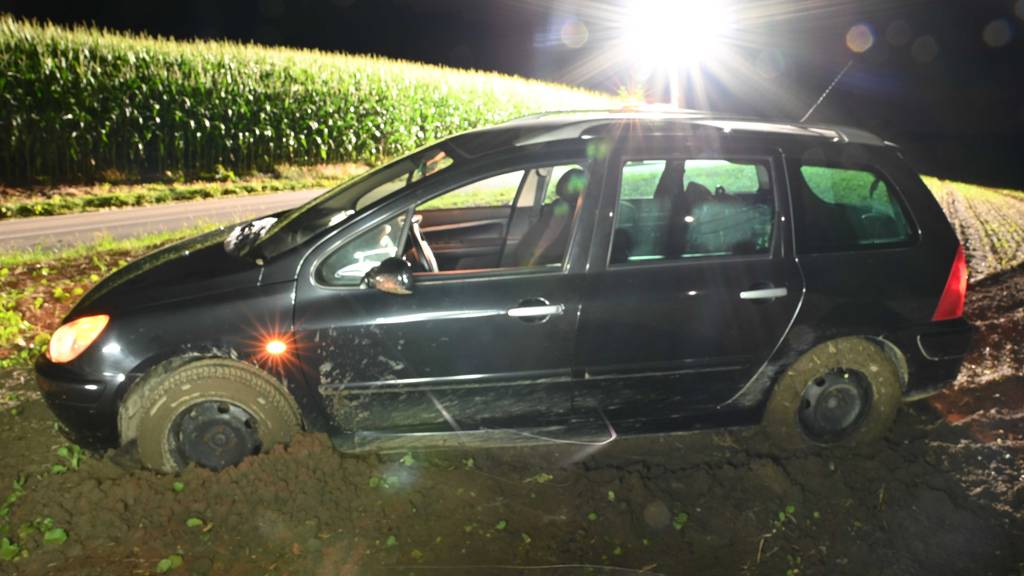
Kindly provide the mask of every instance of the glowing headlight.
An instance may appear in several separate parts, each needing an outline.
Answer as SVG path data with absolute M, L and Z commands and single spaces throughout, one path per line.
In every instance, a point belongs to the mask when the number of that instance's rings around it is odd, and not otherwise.
M 75 359 L 91 344 L 95 341 L 109 322 L 109 315 L 102 314 L 78 318 L 59 327 L 52 335 L 47 352 L 47 356 L 53 363 L 66 363 Z

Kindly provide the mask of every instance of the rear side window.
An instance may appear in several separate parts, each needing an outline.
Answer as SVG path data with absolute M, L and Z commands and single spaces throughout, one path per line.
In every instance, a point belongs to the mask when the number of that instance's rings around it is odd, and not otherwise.
M 622 167 L 619 194 L 610 257 L 610 265 L 624 265 L 655 261 L 743 255 L 768 254 L 771 244 L 774 201 L 768 161 L 740 161 L 728 159 L 673 159 L 628 160 Z
M 794 202 L 797 208 L 798 226 L 797 245 L 801 252 L 822 252 L 850 250 L 899 244 L 911 240 L 913 236 L 907 217 L 896 195 L 896 190 L 879 171 L 869 168 L 852 168 L 816 165 L 802 165 Z

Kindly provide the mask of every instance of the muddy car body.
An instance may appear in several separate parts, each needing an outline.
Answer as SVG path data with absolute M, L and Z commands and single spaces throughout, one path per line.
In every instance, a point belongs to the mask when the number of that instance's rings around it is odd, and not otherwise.
M 223 229 L 162 249 L 117 271 L 88 293 L 65 319 L 106 318 L 72 353 L 53 349 L 36 363 L 39 385 L 51 408 L 76 438 L 96 447 L 137 442 L 146 464 L 170 471 L 191 461 L 217 469 L 281 440 L 297 427 L 330 433 L 340 446 L 360 448 L 391 439 L 470 439 L 487 432 L 534 438 L 651 432 L 766 422 L 779 439 L 823 444 L 860 442 L 883 433 L 900 401 L 923 397 L 956 379 L 971 327 L 961 318 L 966 277 L 959 241 L 935 200 L 894 146 L 860 130 L 715 117 L 693 113 L 587 113 L 542 115 L 452 137 L 339 187 L 305 206 L 229 233 Z

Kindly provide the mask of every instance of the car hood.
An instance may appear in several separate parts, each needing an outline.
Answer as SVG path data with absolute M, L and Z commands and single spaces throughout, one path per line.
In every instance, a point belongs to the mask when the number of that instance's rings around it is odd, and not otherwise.
M 193 298 L 243 287 L 258 285 L 261 267 L 251 260 L 230 254 L 225 250 L 224 241 L 230 232 L 226 228 L 213 231 L 172 244 L 133 261 L 108 276 L 85 295 L 69 314 L 68 318 L 94 313 L 108 313 L 181 299 Z

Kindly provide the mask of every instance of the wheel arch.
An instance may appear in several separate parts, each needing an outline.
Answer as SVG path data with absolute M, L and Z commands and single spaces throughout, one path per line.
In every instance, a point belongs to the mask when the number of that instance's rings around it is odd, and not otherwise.
M 755 409 L 761 413 L 765 408 L 774 388 L 785 375 L 788 369 L 804 355 L 820 344 L 845 338 L 859 338 L 878 346 L 892 362 L 898 374 L 901 386 L 905 391 L 909 378 L 909 373 L 906 357 L 896 345 L 880 336 L 862 333 L 833 333 L 821 338 L 815 338 L 812 331 L 798 329 L 793 331 L 776 352 L 733 397 L 718 406 L 719 410 L 748 410 Z
M 189 364 L 203 360 L 222 360 L 244 364 L 259 370 L 275 382 L 280 389 L 295 401 L 294 395 L 285 382 L 278 376 L 253 362 L 246 361 L 227 351 L 208 350 L 199 352 L 192 351 L 167 354 L 151 358 L 134 371 L 140 375 L 121 391 L 117 409 L 117 427 L 119 443 L 122 446 L 138 438 L 141 413 L 140 408 L 144 405 L 147 392 L 152 388 L 151 383 Z M 298 410 L 300 421 L 304 420 L 302 411 Z

